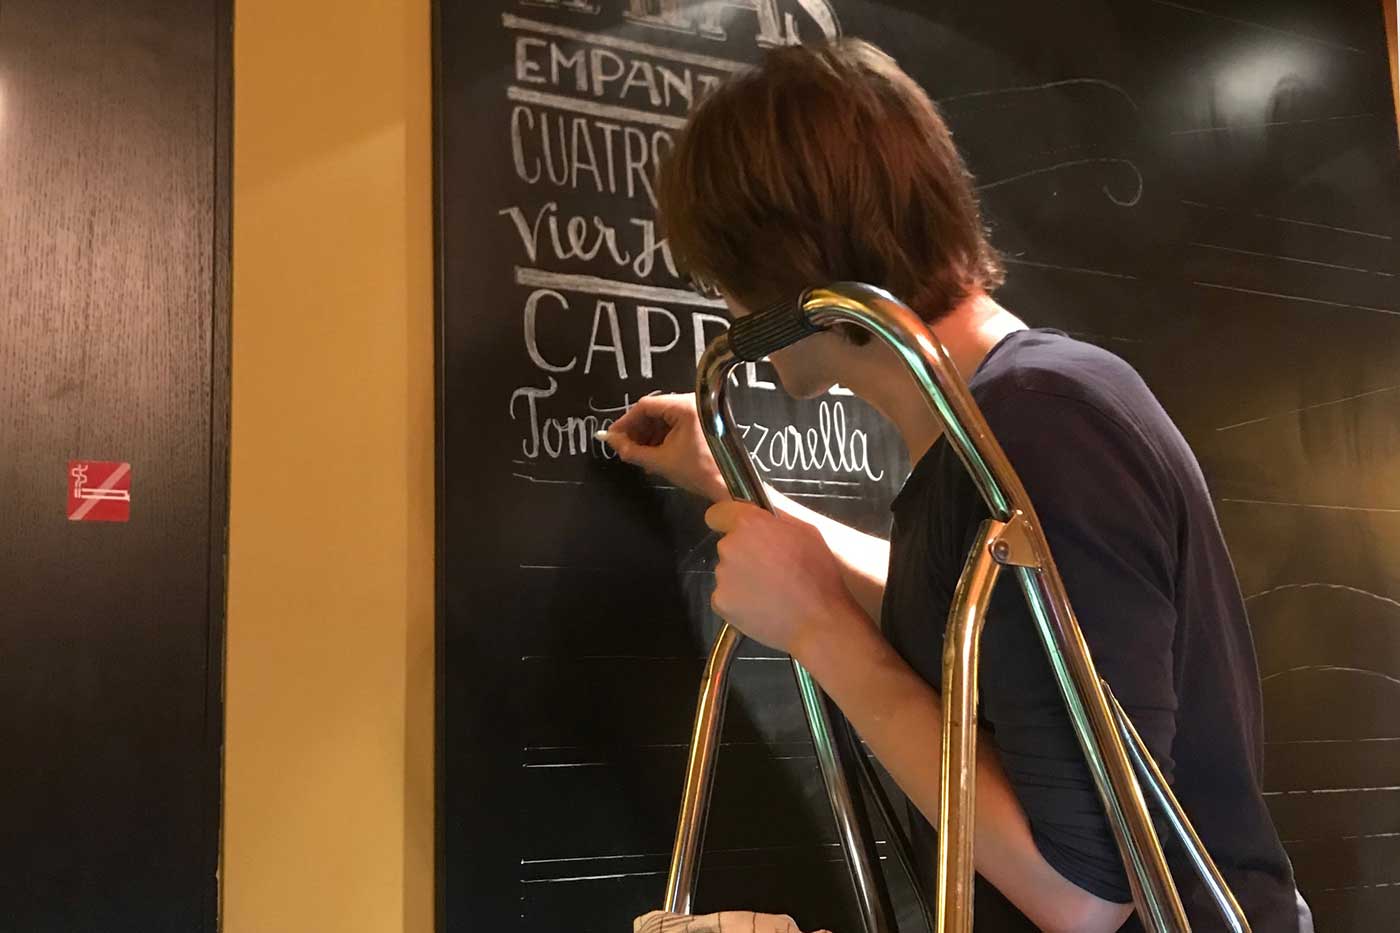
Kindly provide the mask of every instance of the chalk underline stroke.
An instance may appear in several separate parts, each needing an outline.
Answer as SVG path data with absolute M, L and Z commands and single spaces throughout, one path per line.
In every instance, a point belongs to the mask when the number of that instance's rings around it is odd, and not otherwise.
M 782 482 L 813 485 L 830 485 L 852 487 L 861 487 L 862 483 L 854 481 L 784 477 L 764 477 L 765 483 Z
M 566 480 L 548 479 L 540 478 L 516 472 L 512 472 L 512 476 L 529 482 L 533 484 L 562 485 L 569 485 L 580 486 L 584 483 L 579 480 Z
M 1400 610 L 1400 601 L 1368 590 L 1343 584 L 1336 584 L 1319 582 L 1281 584 L 1244 597 L 1247 602 L 1282 591 L 1306 589 L 1319 589 L 1348 592 L 1387 604 Z
M 1275 506 L 1322 510 L 1385 514 L 1400 514 L 1400 508 L 1391 508 L 1369 507 L 1312 503 L 1304 503 L 1276 500 L 1264 500 L 1244 498 L 1233 498 L 1223 497 L 1218 500 L 1223 503 Z
M 1172 136 L 1182 136 L 1253 129 L 1298 126 L 1382 116 L 1382 112 L 1366 112 L 1364 113 L 1350 114 L 1293 120 L 1232 124 L 1194 128 L 1172 131 L 1167 135 Z
M 668 873 L 665 869 L 656 871 L 621 873 L 536 879 L 521 879 L 521 884 L 559 883 L 610 880 L 615 880 L 627 878 L 664 876 Z
M 520 865 L 543 864 L 557 864 L 593 861 L 611 861 L 631 859 L 669 858 L 670 852 L 642 852 L 643 853 L 608 854 L 546 858 L 521 858 Z M 717 854 L 760 853 L 783 851 L 806 851 L 814 849 L 836 849 L 840 843 L 812 843 L 800 845 L 781 845 L 750 847 L 736 847 L 708 849 L 707 851 Z M 639 748 L 688 748 L 685 744 L 668 744 L 663 746 L 653 745 L 633 746 Z M 760 746 L 764 743 L 722 743 L 723 745 L 742 744 Z M 885 845 L 885 840 L 878 840 L 878 844 Z
M 1367 274 L 1390 278 L 1394 278 L 1397 274 L 1388 272 L 1361 267 L 1327 262 L 1301 257 L 1269 253 L 1233 247 L 1222 244 L 1195 241 L 1189 244 L 1194 247 L 1214 250 L 1236 254 L 1315 266 L 1337 270 Z
M 1135 111 L 1141 110 L 1134 98 L 1122 87 L 1112 82 L 1098 78 L 1082 77 L 1053 81 L 1042 84 L 987 89 L 969 92 L 938 98 L 936 102 L 941 105 L 947 103 L 974 98 L 1033 92 L 1071 86 L 1096 86 L 1104 88 L 1121 95 Z
M 1261 682 L 1267 682 L 1282 676 L 1298 673 L 1343 673 L 1354 674 L 1382 679 L 1396 686 L 1400 686 L 1400 678 L 1383 672 L 1368 669 L 1337 665 L 1300 665 L 1270 674 L 1261 678 Z
M 693 305 L 716 308 L 726 308 L 723 299 L 709 299 L 687 289 L 648 285 L 583 274 L 558 273 L 527 267 L 515 266 L 514 279 L 517 285 L 533 288 L 546 288 L 603 295 L 647 301 Z
M 552 93 L 537 91 L 512 85 L 507 88 L 506 96 L 511 101 L 530 104 L 619 121 L 654 125 L 671 130 L 681 130 L 685 125 L 685 118 L 671 115 L 654 113 L 616 104 L 608 104 L 574 98 Z
M 1267 214 L 1262 212 L 1254 211 L 1248 213 L 1255 217 L 1279 222 L 1311 227 L 1342 233 L 1387 241 L 1391 241 L 1393 237 L 1389 235 L 1368 231 L 1331 225 L 1318 222 Z M 1238 210 L 1187 199 L 1181 199 L 1180 203 L 1194 207 L 1226 213 L 1246 213 Z
M 1077 166 L 1099 164 L 1113 164 L 1126 166 L 1133 173 L 1136 184 L 1136 190 L 1130 197 L 1123 199 L 1115 195 L 1107 185 L 1102 186 L 1103 192 L 1113 203 L 1122 207 L 1132 207 L 1138 204 L 1141 199 L 1144 188 L 1144 181 L 1142 173 L 1132 161 L 1124 158 L 1102 157 L 1096 157 L 1064 161 L 993 181 L 977 185 L 975 190 L 984 191 L 995 189 L 1028 178 Z
M 864 500 L 864 496 L 846 494 L 788 491 L 784 494 L 792 498 L 803 498 L 821 500 Z M 582 486 L 586 484 L 582 480 L 550 479 L 537 477 L 519 472 L 512 472 L 512 476 L 533 484 L 571 486 Z M 683 491 L 678 486 L 648 483 L 649 488 L 671 491 Z M 860 485 L 853 483 L 835 483 L 831 481 L 814 480 L 810 482 L 829 483 L 840 485 Z M 546 565 L 535 565 L 533 569 L 546 569 Z M 550 566 L 548 569 L 565 569 Z M 806 482 L 797 480 L 787 480 L 791 482 Z
M 1345 787 L 1333 788 L 1303 789 L 1271 791 L 1262 792 L 1264 797 L 1294 797 L 1318 795 L 1362 794 L 1369 793 L 1392 793 L 1400 790 L 1400 785 L 1389 785 L 1387 786 L 1368 786 L 1349 788 Z
M 1342 892 L 1375 889 L 1382 889 L 1394 887 L 1400 887 L 1400 881 L 1389 881 L 1346 886 L 1322 888 L 1321 893 L 1336 892 Z
M 1238 25 L 1318 44 L 1323 46 L 1355 53 L 1363 53 L 1364 50 L 1351 46 L 1257 22 L 1242 19 L 1190 6 L 1171 0 L 1149 0 L 1150 3 L 1232 23 Z
M 1400 309 L 1385 308 L 1348 303 L 1291 294 L 1274 292 L 1199 280 L 1193 280 L 1191 284 L 1202 287 L 1313 304 L 1396 316 L 1400 316 Z
M 1379 388 L 1341 398 L 1309 405 L 1283 412 L 1268 415 L 1216 428 L 1217 433 L 1264 422 L 1278 418 L 1301 414 L 1324 408 L 1400 390 L 1400 384 Z
M 1334 744 L 1357 744 L 1387 742 L 1400 742 L 1400 737 L 1390 736 L 1382 736 L 1378 737 L 1342 738 L 1301 739 L 1283 740 L 1265 740 L 1264 745 L 1269 746 L 1313 745 Z M 1400 836 L 1400 831 L 1389 835 Z
M 1003 256 L 1002 261 L 1007 264 L 1093 275 L 1126 280 L 1138 280 L 1137 276 L 1129 274 L 1085 267 L 1061 265 L 1010 256 Z

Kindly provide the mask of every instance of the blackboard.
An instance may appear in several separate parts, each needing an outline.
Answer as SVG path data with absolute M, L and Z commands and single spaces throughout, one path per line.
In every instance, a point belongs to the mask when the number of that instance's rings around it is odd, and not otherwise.
M 36 933 L 213 933 L 217 928 L 223 717 L 222 665 L 227 514 L 232 3 L 227 0 L 3 0 L 0 4 L 0 749 L 0 930 Z M 68 521 L 69 460 L 129 462 L 129 522 Z
M 719 309 L 688 290 L 657 241 L 648 177 L 697 94 L 772 44 L 839 33 L 871 39 L 895 56 L 940 103 L 972 170 L 1010 276 L 998 299 L 1035 325 L 1060 327 L 1121 354 L 1143 372 L 1200 454 L 1248 598 L 1265 681 L 1269 800 L 1321 928 L 1365 930 L 1400 908 L 1400 486 L 1393 481 L 1400 451 L 1400 180 L 1380 7 L 1371 3 L 1129 0 L 1056 4 L 986 0 L 938 4 L 793 0 L 704 5 L 640 0 L 438 1 L 435 15 L 440 344 L 439 903 L 442 930 L 615 931 L 660 901 L 700 663 L 716 624 L 707 609 L 713 547 L 696 502 L 612 460 L 590 435 L 642 394 L 690 387 L 697 347 L 724 326 Z M 806 929 L 858 930 L 787 666 L 753 645 L 738 663 L 698 899 L 700 910 L 741 906 L 792 913 Z M 872 531 L 887 526 L 887 503 L 907 469 L 891 431 L 855 399 L 837 395 L 794 405 L 763 365 L 742 373 L 735 406 L 767 480 L 811 505 Z

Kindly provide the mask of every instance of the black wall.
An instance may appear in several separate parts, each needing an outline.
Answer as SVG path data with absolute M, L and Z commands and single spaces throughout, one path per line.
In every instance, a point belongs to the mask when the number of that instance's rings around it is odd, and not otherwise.
M 1322 930 L 1373 930 L 1400 914 L 1400 329 L 1400 178 L 1380 6 L 1370 0 L 1083 0 L 1054 4 L 993 0 L 932 4 L 842 0 L 833 4 L 842 32 L 882 44 L 939 100 L 974 173 L 1011 276 L 998 298 L 1033 324 L 1059 327 L 1118 352 L 1142 371 L 1195 446 L 1210 480 L 1250 607 L 1265 683 L 1269 800 Z M 631 398 L 691 385 L 694 334 L 708 308 L 659 260 L 638 261 L 651 204 L 642 179 L 687 111 L 685 99 L 658 69 L 699 82 L 759 56 L 761 36 L 754 12 L 714 5 L 723 36 L 684 14 L 664 28 L 625 17 L 626 0 L 497 3 L 439 0 L 437 29 L 441 358 L 440 888 L 444 930 L 612 931 L 660 901 L 700 663 L 715 626 L 706 609 L 713 548 L 694 502 L 610 460 L 587 436 Z M 739 662 L 699 894 L 700 909 L 741 906 L 793 913 L 805 928 L 857 929 L 787 666 L 751 645 Z M 795 405 L 761 386 L 740 392 L 740 415 L 771 482 L 866 528 L 884 528 L 886 503 L 905 470 L 891 432 L 854 400 L 837 398 L 849 430 L 839 434 L 814 402 Z M 805 37 L 819 35 L 825 2 L 775 2 Z M 679 343 L 647 369 L 641 343 L 667 344 L 674 319 Z M 550 203 L 559 211 L 560 247 L 550 242 Z
M 222 728 L 223 562 L 226 516 L 230 3 L 225 0 L 0 0 L 0 750 L 0 929 L 8 931 L 178 931 L 215 930 Z M 129 523 L 72 523 L 64 515 L 69 459 L 130 461 L 133 506 Z

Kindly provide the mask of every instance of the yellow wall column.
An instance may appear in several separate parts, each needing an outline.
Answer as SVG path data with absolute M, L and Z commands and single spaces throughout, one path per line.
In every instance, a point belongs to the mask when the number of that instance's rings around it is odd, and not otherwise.
M 226 933 L 429 933 L 432 924 L 433 490 L 430 0 L 235 0 L 233 396 L 223 907 Z

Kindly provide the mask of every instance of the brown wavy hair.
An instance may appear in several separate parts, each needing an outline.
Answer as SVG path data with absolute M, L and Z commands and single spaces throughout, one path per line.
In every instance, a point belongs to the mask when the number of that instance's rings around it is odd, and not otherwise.
M 676 260 L 697 279 L 721 287 L 752 310 L 796 296 L 807 287 L 843 280 L 861 281 L 888 289 L 932 323 L 975 290 L 993 291 L 1003 281 L 1003 271 L 984 228 L 971 177 L 938 110 L 919 85 L 887 55 L 866 41 L 845 40 L 771 50 L 758 67 L 744 70 L 722 84 L 697 106 L 659 171 L 657 191 L 660 218 Z

